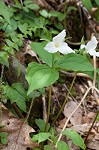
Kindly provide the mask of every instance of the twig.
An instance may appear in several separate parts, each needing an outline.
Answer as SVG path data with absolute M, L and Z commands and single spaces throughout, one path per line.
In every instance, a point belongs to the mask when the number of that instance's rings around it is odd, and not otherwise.
M 57 141 L 55 147 L 57 147 L 57 145 L 60 140 L 62 136 L 62 133 L 65 129 L 69 121 L 72 116 L 77 110 L 85 99 L 91 89 L 95 87 L 89 87 L 83 97 L 81 101 L 75 109 L 70 115 L 66 121 L 64 126 Z
M 20 110 L 17 106 L 16 103 L 12 103 L 12 105 L 15 111 L 21 120 L 22 119 L 24 118 L 24 117 Z
M 94 88 L 97 93 L 99 94 L 99 91 L 96 87 Z
M 27 116 L 25 120 L 28 120 L 32 107 L 33 106 L 34 98 L 32 98 L 32 99 L 29 110 L 27 114 Z
M 91 127 L 90 128 L 84 141 L 86 143 L 91 131 L 96 120 L 98 115 L 99 115 L 99 112 L 97 112 L 93 122 L 92 123 Z
M 92 21 L 91 22 L 92 17 L 88 11 L 83 5 L 81 0 L 76 0 L 77 4 L 77 6 L 80 6 L 81 7 L 86 18 L 90 26 L 98 39 L 99 41 L 99 36 L 97 32 L 93 26 Z
M 23 5 L 23 4 L 22 0 L 20 0 L 22 7 Z
M 71 93 L 70 94 L 69 100 L 70 99 L 71 101 L 71 99 L 78 103 L 76 99 L 75 99 Z M 63 85 L 67 91 L 68 93 L 69 90 L 67 86 L 65 85 L 67 84 L 63 84 Z
M 62 73 L 70 77 L 74 77 L 75 75 L 76 74 L 72 73 L 61 70 L 60 73 Z M 88 78 L 90 79 L 90 78 L 87 74 L 81 73 L 77 73 L 77 75 L 75 76 Z
M 96 90 L 94 90 L 93 95 L 94 95 L 95 99 L 96 100 L 97 104 L 99 106 L 99 91 L 98 92 Z M 98 89 L 97 89 L 98 90 Z M 98 93 L 98 94 L 97 94 Z
M 71 42 L 70 40 L 66 40 L 67 43 L 71 45 L 77 45 L 77 46 L 81 45 L 81 42 Z
M 47 109 L 46 104 L 45 95 L 43 95 L 42 98 L 43 110 L 43 119 L 46 123 L 47 117 L 47 112 L 46 109 L 47 111 L 46 107 Z
M 47 126 L 49 121 L 50 113 L 51 101 L 51 95 L 52 89 L 52 85 L 50 85 L 49 90 L 49 94 L 48 107 L 47 120 L 46 121 L 45 132 L 47 130 Z

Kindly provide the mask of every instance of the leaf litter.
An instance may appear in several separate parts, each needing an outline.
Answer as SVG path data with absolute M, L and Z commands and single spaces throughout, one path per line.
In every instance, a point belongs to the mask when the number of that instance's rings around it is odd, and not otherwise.
M 30 138 L 30 135 L 29 135 L 32 131 L 32 133 L 36 131 L 25 122 L 27 121 L 21 120 L 17 118 L 10 112 L 9 111 L 5 106 L 2 106 L 2 124 L 4 127 L 5 128 L 0 128 L 0 132 L 7 132 L 8 134 L 8 143 L 6 145 L 0 144 L 0 148 L 3 150 L 26 150 L 28 148 L 35 148 L 40 146 L 35 142 L 32 142 Z
M 87 95 L 87 96 L 82 105 L 77 110 L 70 119 L 68 124 L 67 127 L 68 128 L 74 129 L 76 131 L 81 134 L 81 137 L 82 135 L 84 140 L 88 132 L 95 117 L 97 111 L 97 105 L 98 105 L 96 100 L 94 96 L 93 96 L 91 92 Z M 85 87 L 86 82 L 84 80 L 82 85 L 82 82 L 79 77 L 78 77 L 73 89 L 75 91 L 72 91 L 66 104 L 63 111 L 58 120 L 58 125 L 56 129 L 59 135 L 63 128 L 66 121 L 70 115 L 77 106 L 78 104 L 81 100 L 84 94 L 84 91 L 86 91 L 86 87 L 87 85 Z M 99 150 L 99 123 L 97 120 L 94 124 L 94 125 L 88 138 L 87 145 L 86 143 L 87 149 L 88 150 Z M 53 92 L 57 93 L 57 98 L 59 102 L 58 102 L 61 106 L 65 98 L 66 88 L 65 90 L 63 85 L 59 83 L 57 86 L 53 87 L 55 91 Z M 75 147 L 69 139 L 64 139 L 64 137 L 62 137 L 62 140 L 67 141 L 69 145 L 71 150 L 77 150 L 80 148 Z M 54 101 L 58 101 L 56 100 L 56 96 L 52 95 L 52 107 L 53 109 Z M 71 79 L 67 79 L 65 82 L 66 86 L 68 85 L 68 88 L 70 83 L 69 83 Z M 60 106 L 57 103 L 56 108 L 56 110 L 58 110 Z

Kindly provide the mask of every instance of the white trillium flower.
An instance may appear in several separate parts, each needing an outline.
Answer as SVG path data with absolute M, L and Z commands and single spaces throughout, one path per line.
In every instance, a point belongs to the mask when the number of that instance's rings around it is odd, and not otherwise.
M 63 54 L 74 53 L 74 51 L 70 48 L 66 42 L 64 42 L 66 34 L 66 32 L 64 29 L 63 31 L 53 38 L 52 42 L 50 42 L 46 45 L 44 49 L 51 53 L 55 53 L 59 51 L 59 52 Z
M 86 53 L 88 53 L 92 56 L 96 56 L 99 57 L 99 52 L 96 52 L 95 50 L 97 46 L 98 42 L 95 36 L 92 36 L 91 40 L 85 45 L 83 44 L 81 44 L 80 49 L 86 48 L 85 49 Z

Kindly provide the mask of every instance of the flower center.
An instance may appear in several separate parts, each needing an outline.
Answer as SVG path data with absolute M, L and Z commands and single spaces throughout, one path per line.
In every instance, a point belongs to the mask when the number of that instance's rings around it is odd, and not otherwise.
M 55 47 L 57 48 L 60 47 L 59 43 L 55 43 Z

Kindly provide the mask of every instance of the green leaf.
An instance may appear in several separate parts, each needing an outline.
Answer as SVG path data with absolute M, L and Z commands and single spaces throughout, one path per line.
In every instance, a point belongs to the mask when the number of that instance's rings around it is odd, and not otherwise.
M 0 64 L 7 65 L 5 66 L 9 67 L 8 57 L 9 57 L 7 53 L 5 52 L 0 52 Z
M 18 27 L 22 33 L 23 33 L 28 30 L 28 24 L 26 23 L 22 24 L 19 24 Z
M 91 0 L 82 0 L 83 5 L 89 10 L 87 11 L 91 11 L 93 6 L 92 7 L 92 3 Z
M 4 125 L 0 124 L 0 128 L 6 127 Z
M 44 8 L 43 10 L 39 11 L 40 15 L 41 15 L 46 18 L 50 15 L 49 14 Z
M 7 39 L 6 38 L 6 42 L 9 47 L 13 47 L 14 45 L 14 44 L 11 40 Z
M 38 10 L 40 7 L 38 5 L 31 3 L 33 4 L 29 4 L 25 6 L 28 8 L 34 10 Z
M 59 62 L 55 64 L 55 66 L 53 67 L 55 67 L 68 70 L 77 71 L 77 72 L 82 71 L 94 71 L 94 68 L 93 67 L 86 57 L 79 54 L 78 54 L 70 53 L 72 54 L 68 54 L 60 58 Z
M 70 149 L 66 142 L 62 141 L 59 141 L 57 145 L 58 150 L 70 150 Z
M 14 33 L 14 29 L 13 28 L 10 24 L 6 26 L 5 30 L 7 34 L 8 35 L 6 36 L 11 35 L 11 33 Z
M 30 94 L 33 90 L 41 88 L 46 87 L 52 84 L 59 78 L 59 74 L 58 71 L 53 68 L 49 68 L 48 66 L 44 64 L 40 64 L 33 62 L 29 64 L 27 68 L 26 74 L 26 78 L 29 84 L 28 94 Z
M 53 149 L 51 145 L 44 145 L 44 150 L 53 150 Z
M 8 133 L 6 132 L 0 132 L 0 135 L 2 144 L 7 144 L 8 140 Z
M 26 97 L 24 98 L 28 100 L 28 98 L 27 93 L 23 87 L 22 83 L 14 83 L 13 85 L 12 83 L 12 88 L 13 88 L 19 92 L 23 97 Z
M 15 56 L 14 51 L 14 49 L 13 48 L 6 45 L 5 46 L 4 45 L 2 49 L 6 51 L 14 56 Z
M 45 129 L 45 125 L 46 125 L 44 121 L 45 120 L 40 119 L 36 119 L 35 121 L 40 130 L 40 131 L 44 131 Z
M 67 13 L 73 10 L 73 11 L 77 11 L 77 7 L 75 6 L 69 6 L 67 9 Z
M 24 12 L 28 13 L 29 11 L 29 9 L 27 7 L 23 6 L 22 8 Z
M 16 86 L 17 85 L 14 86 L 14 83 L 11 88 L 9 85 L 5 86 L 4 87 L 4 93 L 7 98 L 11 100 L 11 103 L 17 102 L 16 103 L 20 109 L 24 111 L 25 113 L 26 111 L 26 102 L 25 104 L 26 99 L 22 94 L 24 93 L 21 93 L 22 91 L 23 90 L 19 91 Z M 13 89 L 13 85 L 14 87 Z M 16 90 L 15 88 L 16 87 Z
M 25 6 L 26 5 L 33 3 L 33 1 L 31 0 L 26 1 L 28 0 L 26 0 L 23 2 Z
M 17 29 L 17 22 L 13 19 L 11 19 L 11 25 L 14 31 L 15 30 Z
M 94 76 L 94 72 L 92 71 L 87 71 L 89 72 L 85 71 L 87 72 L 81 72 L 85 74 L 87 74 L 93 81 Z
M 35 136 L 31 139 L 34 141 L 38 141 L 38 143 L 40 143 L 47 140 L 51 135 L 52 134 L 45 132 L 47 133 L 42 133 L 44 132 L 40 133 L 36 135 L 33 135 Z
M 8 139 L 6 138 L 1 138 L 2 145 L 3 144 L 7 144 L 8 143 Z
M 99 113 L 98 111 L 97 120 L 99 123 Z
M 40 131 L 44 131 L 45 130 L 46 122 L 45 124 L 44 120 L 40 119 L 36 119 L 35 121 L 40 130 Z M 47 130 L 48 130 L 50 126 L 48 123 Z
M 59 22 L 60 21 L 63 21 L 66 16 L 66 14 L 58 12 L 59 11 L 52 11 L 49 13 L 49 17 L 53 16 L 54 17 L 58 17 Z
M 52 65 L 52 54 L 46 51 L 44 48 L 46 45 L 46 43 L 44 42 L 40 43 L 36 42 L 32 42 L 31 45 L 33 51 L 39 55 L 40 59 L 42 59 L 47 65 L 51 67 Z
M 86 147 L 84 143 L 84 141 L 80 135 L 75 131 L 74 131 L 71 129 L 67 129 L 65 130 L 64 130 L 62 134 L 66 136 L 71 139 L 74 144 L 79 147 L 83 149 L 84 150 L 86 149 Z
M 7 6 L 6 6 L 4 2 L 0 1 L 0 15 L 4 17 L 6 21 L 10 24 L 10 12 L 8 11 L 10 11 Z
M 0 132 L 0 136 L 3 137 L 7 137 L 8 135 L 8 133 L 6 132 Z
M 95 0 L 96 3 L 99 7 L 99 0 Z

